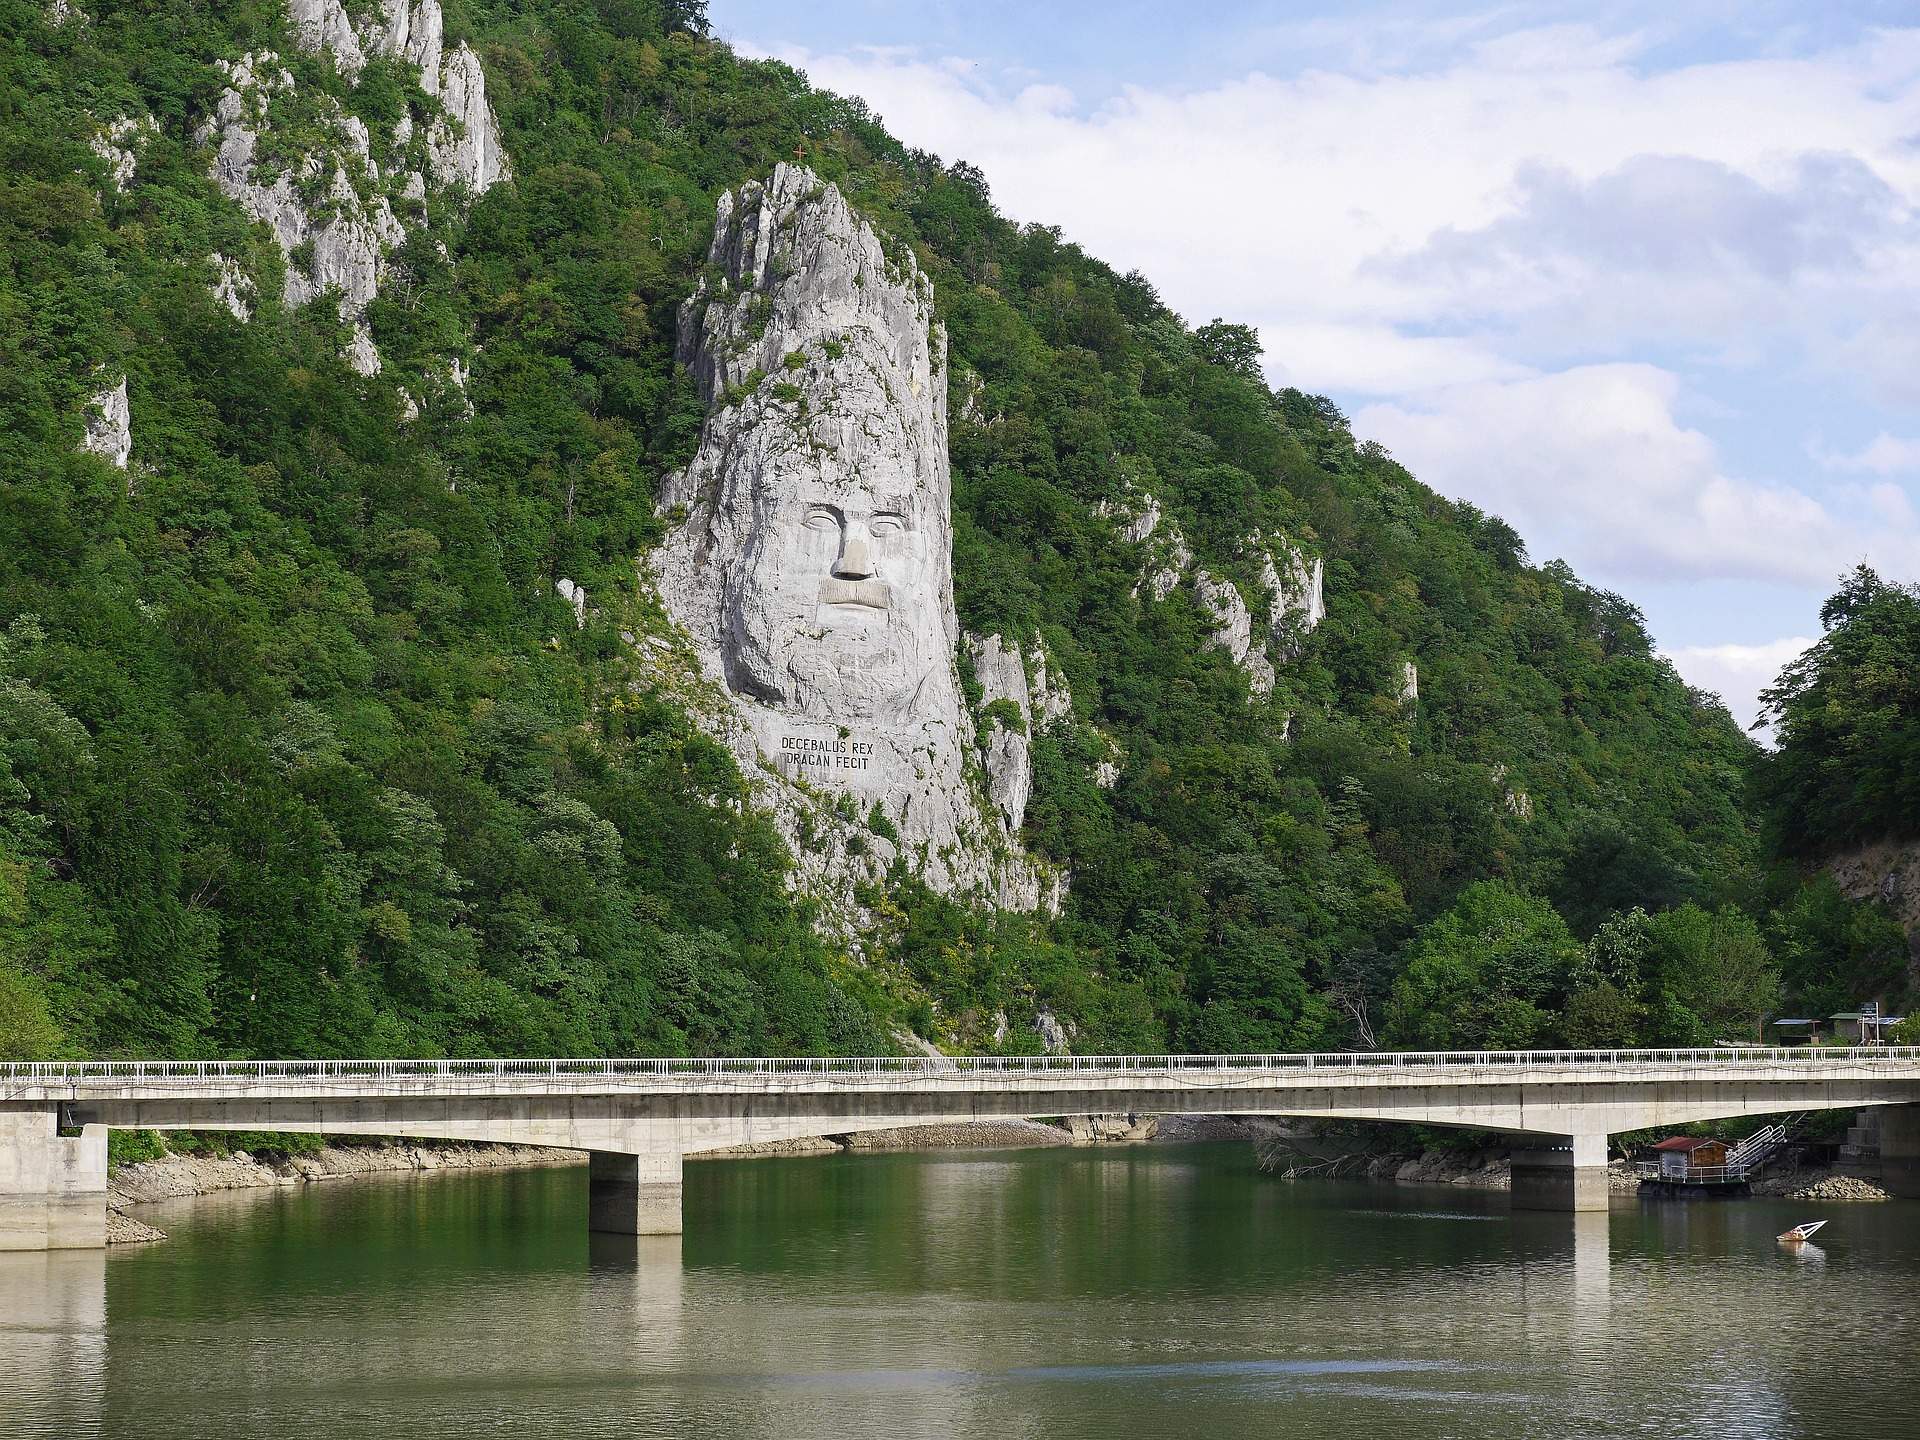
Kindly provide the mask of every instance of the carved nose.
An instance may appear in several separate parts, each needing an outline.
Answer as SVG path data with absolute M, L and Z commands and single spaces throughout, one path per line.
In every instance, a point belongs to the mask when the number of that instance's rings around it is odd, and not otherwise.
M 863 526 L 849 526 L 840 551 L 832 570 L 833 576 L 849 579 L 865 579 L 872 576 L 873 568 L 869 555 L 868 539 Z

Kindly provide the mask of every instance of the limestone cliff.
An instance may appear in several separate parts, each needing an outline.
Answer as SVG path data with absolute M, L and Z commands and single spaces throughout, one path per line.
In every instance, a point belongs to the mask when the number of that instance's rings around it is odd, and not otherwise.
M 115 385 L 103 387 L 87 402 L 81 449 L 101 457 L 119 469 L 128 468 L 132 447 L 131 413 L 126 379 L 122 377 Z
M 982 694 L 981 735 L 989 794 L 1011 832 L 1017 832 L 1024 819 L 1026 805 L 1031 791 L 1031 737 L 1034 721 L 1032 697 L 1020 651 L 998 636 L 968 637 L 972 663 Z
M 346 358 L 361 374 L 378 374 L 382 364 L 364 317 L 385 273 L 387 254 L 406 237 L 410 217 L 422 217 L 430 186 L 475 195 L 511 176 L 478 58 L 464 43 L 445 54 L 439 0 L 382 0 L 364 26 L 357 28 L 338 0 L 290 0 L 289 27 L 300 48 L 330 56 L 343 77 L 355 81 L 371 56 L 393 56 L 413 66 L 429 104 L 417 122 L 412 106 L 402 113 L 392 133 L 376 136 L 328 96 L 297 94 L 293 77 L 272 51 L 255 52 L 220 66 L 229 82 L 195 139 L 213 149 L 212 174 L 221 189 L 269 229 L 286 262 L 281 302 L 291 308 L 330 294 L 351 331 Z M 231 258 L 216 257 L 215 293 L 239 320 L 251 318 L 250 281 Z M 300 155 L 290 163 L 267 159 L 294 132 L 307 138 Z
M 682 309 L 679 348 L 709 406 L 694 461 L 664 486 L 661 504 L 678 522 L 647 565 L 668 615 L 689 640 L 703 676 L 722 702 L 705 717 L 759 783 L 759 796 L 788 832 L 805 875 L 822 890 L 845 892 L 848 880 L 878 876 L 899 855 L 934 888 L 1029 910 L 1041 899 L 1040 881 L 1014 841 L 1025 794 L 1009 779 L 989 801 L 955 662 L 960 639 L 952 592 L 944 330 L 934 317 L 931 286 L 909 252 L 892 252 L 837 191 L 803 167 L 781 164 L 767 181 L 721 197 L 706 282 Z
M 1917 973 L 1920 977 L 1920 842 L 1878 841 L 1827 858 L 1824 867 L 1844 894 L 1857 901 L 1879 901 L 1888 906 L 1906 931 Z
M 1307 554 L 1283 536 L 1253 536 L 1246 544 L 1258 566 L 1260 600 L 1251 607 L 1241 589 L 1225 577 L 1200 565 L 1179 526 L 1167 518 L 1157 497 L 1130 485 L 1121 499 L 1101 503 L 1096 510 L 1113 524 L 1119 540 L 1142 548 L 1144 566 L 1131 592 L 1136 599 L 1144 593 L 1155 602 L 1164 602 L 1183 581 L 1190 582 L 1194 598 L 1213 623 L 1208 644 L 1224 650 L 1246 674 L 1251 692 L 1264 697 L 1272 693 L 1276 678 L 1275 664 L 1299 659 L 1307 636 L 1325 619 L 1324 562 Z

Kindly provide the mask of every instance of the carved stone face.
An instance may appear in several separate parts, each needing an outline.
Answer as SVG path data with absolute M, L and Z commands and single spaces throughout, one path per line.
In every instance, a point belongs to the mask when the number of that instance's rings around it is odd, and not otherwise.
M 730 579 L 727 601 L 734 644 L 730 677 L 736 688 L 783 709 L 825 719 L 904 723 L 914 717 L 928 675 L 946 662 L 948 644 L 942 623 L 947 547 L 945 506 L 935 516 L 916 490 L 891 491 L 856 480 L 835 483 L 816 476 L 763 475 L 745 512 L 755 517 L 754 533 Z

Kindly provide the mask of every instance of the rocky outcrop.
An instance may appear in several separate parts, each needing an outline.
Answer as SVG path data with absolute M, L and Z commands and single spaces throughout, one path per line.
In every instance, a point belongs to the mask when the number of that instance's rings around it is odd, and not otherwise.
M 213 176 L 220 188 L 270 229 L 287 263 L 281 302 L 292 308 L 331 293 L 350 331 L 346 358 L 362 375 L 378 374 L 382 364 L 364 317 L 385 272 L 387 255 L 407 234 L 398 213 L 417 214 L 428 195 L 428 179 L 438 186 L 476 195 L 511 176 L 478 57 L 463 43 L 444 53 L 439 0 L 384 0 L 359 28 L 339 0 L 289 0 L 289 30 L 301 49 L 330 57 L 344 78 L 357 79 L 371 56 L 393 56 L 417 67 L 422 90 L 436 102 L 421 122 L 403 112 L 392 134 L 376 136 L 327 96 L 296 96 L 293 78 L 272 52 L 250 53 L 237 62 L 220 62 L 228 83 L 196 139 L 214 147 Z M 263 161 L 263 139 L 277 130 L 275 116 L 283 108 L 299 109 L 293 125 L 322 137 L 289 165 Z M 252 303 L 224 274 L 215 292 L 236 318 L 250 319 Z M 424 122 L 424 145 L 414 137 Z
M 668 615 L 690 643 L 703 678 L 721 703 L 695 711 L 734 751 L 791 843 L 808 888 L 844 892 L 902 858 L 934 888 L 1031 910 L 1042 898 L 1037 874 L 1016 850 L 1007 810 L 975 791 L 975 727 L 960 690 L 952 584 L 944 329 L 934 317 L 931 286 L 908 251 L 892 252 L 836 190 L 802 167 L 782 164 L 768 181 L 721 197 L 706 282 L 682 309 L 679 352 L 710 407 L 693 462 L 663 484 L 661 507 L 678 521 L 646 565 Z
M 1043 1008 L 1035 1014 L 1034 1028 L 1041 1041 L 1043 1051 L 1048 1054 L 1063 1054 L 1069 1051 L 1072 1037 L 1069 1028 L 1061 1023 L 1052 1010 Z
M 1034 717 L 1025 669 L 1020 653 L 997 635 L 968 638 L 973 666 L 982 693 L 981 716 L 981 742 L 990 798 L 999 810 L 1010 833 L 1018 833 L 1031 790 L 1031 736 Z
M 294 308 L 323 295 L 334 294 L 340 318 L 352 327 L 347 356 L 354 368 L 365 376 L 378 373 L 381 362 L 363 318 L 384 271 L 384 254 L 405 237 L 386 196 L 378 192 L 380 172 L 370 153 L 370 137 L 364 124 L 323 96 L 316 110 L 331 143 L 308 152 L 294 167 L 283 169 L 255 163 L 275 98 L 292 90 L 294 78 L 271 52 L 259 52 L 220 65 L 229 82 L 197 140 L 215 146 L 213 176 L 220 189 L 268 227 L 287 261 L 281 303 Z
M 90 398 L 85 407 L 84 431 L 80 449 L 97 455 L 124 471 L 128 467 L 132 444 L 131 417 L 126 378 L 122 377 L 114 386 L 103 388 Z
M 586 589 L 570 579 L 563 577 L 554 582 L 556 593 L 572 608 L 577 628 L 585 628 L 588 597 Z
M 151 116 L 125 117 L 113 121 L 89 140 L 90 149 L 107 164 L 109 182 L 116 193 L 124 193 L 135 177 L 139 152 L 146 142 L 158 134 L 158 128 Z
M 1270 695 L 1275 682 L 1275 672 L 1263 646 L 1255 644 L 1252 614 L 1236 586 L 1230 581 L 1200 569 L 1194 576 L 1195 593 L 1202 607 L 1214 621 L 1210 644 L 1227 651 L 1234 663 L 1246 672 L 1250 688 L 1258 696 Z
M 1075 1145 L 1088 1145 L 1106 1143 L 1138 1143 L 1157 1139 L 1160 1121 L 1159 1116 L 1130 1113 L 1068 1115 L 1062 1120 L 1067 1133 Z
M 432 122 L 428 134 L 430 167 L 434 179 L 443 186 L 458 187 L 477 195 L 511 176 L 510 164 L 502 144 L 498 124 L 486 96 L 484 74 L 478 56 L 462 42 L 441 64 L 437 89 L 428 89 L 439 98 L 443 110 Z M 438 4 L 420 7 L 432 10 L 435 20 L 434 50 L 438 48 L 437 26 Z
M 1888 906 L 1906 931 L 1916 967 L 1920 971 L 1920 842 L 1881 841 L 1862 846 L 1827 859 L 1824 867 L 1844 894 L 1855 901 L 1878 901 Z
M 1072 719 L 1073 699 L 1071 689 L 1064 674 L 1053 661 L 1044 641 L 1036 637 L 1028 651 L 1031 674 L 1030 699 L 1036 728 L 1044 732 L 1056 724 Z
M 236 319 L 244 323 L 251 319 L 256 291 L 255 283 L 238 261 L 217 252 L 209 258 L 214 272 L 212 290 L 215 297 Z
M 1418 672 L 1416 663 L 1410 659 L 1405 659 L 1400 664 L 1396 693 L 1399 701 L 1403 708 L 1410 709 L 1417 705 L 1419 695 Z
M 1325 618 L 1323 560 L 1309 557 L 1283 537 L 1255 542 L 1262 599 L 1260 620 L 1235 583 L 1196 564 L 1193 552 L 1178 526 L 1167 519 L 1157 497 L 1130 484 L 1119 500 L 1102 501 L 1096 512 L 1112 522 L 1121 541 L 1145 548 L 1143 569 L 1131 592 L 1137 598 L 1144 592 L 1161 603 L 1185 580 L 1191 581 L 1195 598 L 1213 622 L 1209 644 L 1226 651 L 1247 676 L 1251 691 L 1260 697 L 1272 693 L 1276 678 L 1274 662 L 1298 659 L 1306 638 Z
M 1533 803 L 1528 793 L 1512 781 L 1511 773 L 1505 764 L 1494 764 L 1490 770 L 1490 777 L 1501 794 L 1503 810 L 1511 817 L 1522 821 L 1531 820 L 1533 813 Z
M 311 53 L 331 55 L 339 71 L 350 80 L 356 80 L 366 61 L 358 36 L 340 0 L 287 0 L 288 19 L 299 47 Z
M 1276 659 L 1296 660 L 1304 647 L 1305 637 L 1318 627 L 1326 615 L 1324 596 L 1324 561 L 1317 557 L 1310 560 L 1281 537 L 1262 553 L 1261 580 L 1268 597 L 1268 642 Z

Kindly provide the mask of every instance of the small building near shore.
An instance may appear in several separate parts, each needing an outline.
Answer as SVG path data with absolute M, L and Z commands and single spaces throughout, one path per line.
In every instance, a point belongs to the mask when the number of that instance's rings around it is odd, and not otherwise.
M 1684 1180 L 1694 1173 L 1705 1170 L 1723 1169 L 1727 1163 L 1728 1147 L 1725 1142 L 1704 1137 L 1676 1136 L 1660 1142 L 1653 1147 L 1659 1158 L 1661 1179 Z
M 1771 1033 L 1775 1044 L 1786 1046 L 1811 1044 L 1819 1037 L 1822 1021 L 1812 1018 L 1779 1018 L 1768 1023 L 1767 1028 Z
M 1882 1014 L 1877 1005 L 1870 1004 L 1857 1011 L 1837 1012 L 1829 1017 L 1834 1037 L 1856 1044 L 1876 1044 L 1883 1042 L 1885 1031 L 1900 1023 L 1904 1017 Z

